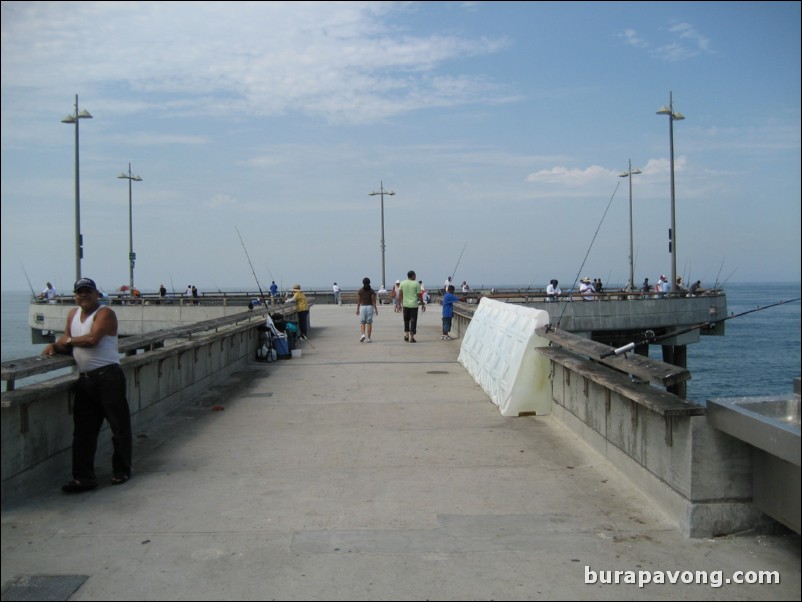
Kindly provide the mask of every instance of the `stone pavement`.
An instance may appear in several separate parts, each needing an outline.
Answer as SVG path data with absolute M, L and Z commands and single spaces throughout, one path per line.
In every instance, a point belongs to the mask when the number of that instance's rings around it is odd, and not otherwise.
M 732 536 L 710 540 L 688 540 L 616 470 L 549 416 L 505 418 L 457 362 L 460 340 L 440 341 L 440 306 L 421 316 L 417 344 L 404 343 L 401 316 L 383 305 L 374 325 L 374 343 L 360 343 L 355 306 L 313 306 L 310 342 L 302 343 L 302 358 L 249 366 L 227 384 L 136 434 L 134 478 L 122 487 L 109 486 L 109 452 L 98 454 L 103 485 L 90 493 L 68 496 L 54 482 L 52 493 L 2 511 L 2 599 L 45 599 L 39 594 L 26 598 L 41 581 L 54 587 L 53 599 L 106 600 L 409 600 L 526 599 L 800 600 L 800 537 L 794 534 Z M 780 585 L 690 584 L 681 583 L 648 585 L 599 583 L 614 571 L 627 571 L 619 579 L 670 576 L 667 571 L 703 571 L 711 580 L 737 578 L 736 571 L 778 571 Z

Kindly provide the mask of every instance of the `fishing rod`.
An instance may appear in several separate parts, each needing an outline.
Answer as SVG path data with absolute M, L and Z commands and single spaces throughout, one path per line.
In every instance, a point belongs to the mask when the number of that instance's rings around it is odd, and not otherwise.
M 576 283 L 579 279 L 579 275 L 583 269 L 593 245 L 599 232 L 607 213 L 608 212 L 616 193 L 620 185 L 620 182 L 618 182 L 609 200 L 606 208 L 599 223 L 592 239 L 589 245 L 585 256 L 579 269 L 572 286 L 571 289 L 570 297 L 573 298 L 573 292 L 576 287 Z M 562 309 L 558 323 L 558 327 L 564 314 L 567 309 L 567 305 Z
M 695 330 L 704 328 L 713 329 L 716 324 L 728 320 L 773 307 L 799 301 L 802 298 L 795 298 L 752 309 L 736 314 L 731 315 L 718 320 L 714 320 L 705 322 L 659 336 L 656 336 L 654 332 L 650 330 L 645 331 L 643 340 L 639 342 L 633 342 L 618 348 L 610 350 L 600 355 L 600 360 L 613 355 L 620 355 L 633 350 L 637 346 L 656 343 L 663 340 L 681 335 Z
M 716 278 L 714 285 L 714 290 L 718 288 L 719 279 L 723 268 L 724 262 L 724 258 L 723 258 L 718 272 Z
M 735 268 L 727 277 L 721 284 L 722 288 L 725 285 L 734 274 L 737 270 L 737 268 Z
M 26 270 L 23 263 L 21 266 L 27 281 L 31 290 L 33 300 L 35 301 L 37 297 L 36 293 L 29 278 Z
M 267 306 L 266 299 L 253 266 L 243 239 L 237 227 L 235 225 L 235 229 L 237 232 L 243 248 L 245 252 L 247 260 L 250 266 L 258 288 L 260 295 L 261 301 L 263 305 Z
M 459 257 L 451 276 L 452 282 L 453 284 L 453 279 L 455 275 L 460 262 L 466 247 L 467 247 L 467 240 L 466 242 Z

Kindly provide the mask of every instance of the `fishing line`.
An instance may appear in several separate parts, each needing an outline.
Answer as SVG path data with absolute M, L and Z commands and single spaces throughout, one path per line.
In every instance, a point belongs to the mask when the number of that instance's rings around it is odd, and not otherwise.
M 618 189 L 620 185 L 620 180 L 616 186 L 609 200 L 606 208 L 599 223 L 592 239 L 589 245 L 585 256 L 579 269 L 572 286 L 572 291 L 571 295 L 573 296 L 573 291 L 576 287 L 576 283 L 579 279 L 579 275 L 582 271 L 601 227 Z M 561 312 L 557 324 L 558 329 L 563 316 L 567 308 L 566 304 Z
M 246 255 L 247 260 L 251 269 L 257 285 L 260 295 L 261 301 L 263 305 L 267 306 L 266 299 L 253 266 L 243 239 L 237 227 L 235 225 L 235 230 L 236 230 Z
M 32 285 L 26 270 L 23 263 L 21 266 L 27 281 L 31 290 L 33 300 L 35 301 L 37 296 L 33 286 Z
M 737 270 L 737 268 L 735 268 L 721 284 L 722 288 L 725 285 L 734 274 Z
M 635 347 L 646 344 L 652 344 L 666 339 L 675 337 L 695 330 L 704 328 L 713 329 L 717 323 L 723 322 L 731 319 L 743 316 L 747 314 L 790 303 L 800 301 L 800 298 L 795 298 L 752 309 L 717 320 L 707 321 L 687 328 L 672 332 L 656 337 L 654 332 L 650 330 L 645 331 L 643 340 L 639 342 L 632 342 L 624 346 L 606 352 L 599 356 L 602 359 L 614 355 L 620 355 L 627 352 L 632 351 Z
M 466 247 L 467 247 L 467 240 L 466 242 L 459 257 L 451 276 L 452 282 L 453 284 L 453 279 L 455 275 L 460 262 Z
M 723 258 L 718 272 L 716 278 L 714 285 L 714 290 L 718 288 L 719 279 L 723 268 L 724 262 L 724 258 Z

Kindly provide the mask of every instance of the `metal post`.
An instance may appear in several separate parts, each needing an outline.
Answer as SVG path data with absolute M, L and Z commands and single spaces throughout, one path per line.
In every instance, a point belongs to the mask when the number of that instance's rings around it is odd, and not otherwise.
M 629 161 L 629 168 L 627 172 L 619 175 L 622 177 L 629 177 L 629 262 L 629 281 L 627 286 L 627 290 L 630 291 L 634 290 L 634 260 L 633 237 L 633 218 L 632 195 L 632 175 L 638 174 L 642 173 L 640 169 L 632 170 L 631 159 Z
M 665 114 L 669 116 L 670 141 L 670 174 L 671 196 L 671 228 L 669 232 L 669 248 L 671 256 L 671 292 L 677 292 L 678 290 L 676 279 L 677 276 L 676 259 L 677 235 L 676 230 L 675 207 L 675 179 L 673 131 L 673 122 L 676 120 L 683 120 L 685 116 L 673 110 L 673 93 L 670 91 L 670 102 L 668 107 L 662 107 L 656 114 Z
M 383 287 L 386 283 L 385 260 L 385 243 L 384 220 L 384 200 L 383 198 L 385 194 L 389 196 L 395 195 L 394 191 L 384 191 L 383 186 L 383 180 L 380 187 L 380 192 L 375 192 L 369 193 L 370 196 L 381 195 L 381 242 L 380 242 L 382 262 L 382 277 L 381 284 Z
M 76 93 L 75 98 L 74 113 L 61 120 L 64 123 L 75 125 L 75 142 L 74 146 L 75 160 L 75 178 L 74 176 L 75 188 L 74 194 L 75 200 L 75 247 L 76 281 L 81 278 L 81 262 L 83 254 L 82 245 L 82 238 L 80 226 L 80 195 L 79 172 L 79 122 L 81 118 L 92 118 L 92 116 L 88 111 L 79 112 L 78 96 Z
M 132 181 L 142 181 L 141 177 L 132 175 L 131 164 L 129 161 L 129 167 L 128 174 L 122 173 L 116 177 L 120 179 L 127 179 L 129 183 L 129 202 L 128 206 L 129 210 L 129 284 L 131 293 L 133 296 L 134 282 L 134 277 L 135 255 L 133 248 L 132 208 Z
M 82 276 L 81 264 L 83 255 L 81 230 L 80 225 L 80 195 L 79 172 L 79 124 L 80 120 L 77 118 L 78 112 L 78 96 L 76 93 L 75 110 L 75 122 L 74 163 L 75 167 L 74 182 L 75 188 L 74 193 L 75 203 L 75 239 L 76 269 L 76 283 Z

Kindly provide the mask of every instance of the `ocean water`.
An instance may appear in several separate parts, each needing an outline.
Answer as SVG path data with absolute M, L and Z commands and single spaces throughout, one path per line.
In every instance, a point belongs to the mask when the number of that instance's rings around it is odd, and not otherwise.
M 701 337 L 701 341 L 688 347 L 688 367 L 693 377 L 688 383 L 688 398 L 701 401 L 716 397 L 786 395 L 792 391 L 794 377 L 800 376 L 800 349 L 802 345 L 800 333 L 800 302 L 796 301 L 729 319 L 726 323 L 726 334 L 722 337 Z M 27 320 L 30 292 L 2 292 L 2 362 L 40 354 L 45 345 L 32 345 Z M 758 284 L 735 283 L 725 286 L 729 314 L 733 315 L 800 297 L 800 283 Z M 659 350 L 653 346 L 651 353 L 653 358 L 660 359 Z

